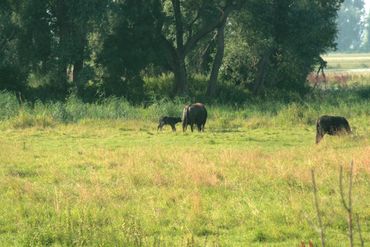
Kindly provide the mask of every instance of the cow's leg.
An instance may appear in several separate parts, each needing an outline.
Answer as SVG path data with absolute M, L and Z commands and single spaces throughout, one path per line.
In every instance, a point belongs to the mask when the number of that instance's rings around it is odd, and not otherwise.
M 176 130 L 175 125 L 173 124 L 171 124 L 172 131 L 175 132 Z
M 347 133 L 350 134 L 352 133 L 351 128 L 349 126 L 345 126 L 347 127 L 345 128 Z
M 193 124 L 191 124 L 191 132 L 193 132 L 193 128 L 194 128 Z
M 317 130 L 316 137 L 316 144 L 318 144 L 321 140 L 323 137 L 323 133 L 319 130 Z
M 201 124 L 197 124 L 198 133 L 199 131 L 200 133 L 202 129 L 202 125 Z

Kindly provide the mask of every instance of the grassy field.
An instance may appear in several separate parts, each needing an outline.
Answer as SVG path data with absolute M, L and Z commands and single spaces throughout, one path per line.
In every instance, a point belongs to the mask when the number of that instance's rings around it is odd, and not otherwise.
M 322 56 L 327 62 L 327 67 L 325 70 L 326 78 L 320 73 L 317 79 L 316 76 L 317 69 L 308 75 L 307 79 L 310 84 L 314 86 L 317 82 L 319 87 L 324 89 L 328 87 L 328 85 L 336 87 L 341 87 L 366 86 L 370 86 L 370 53 L 347 54 L 345 53 L 332 53 Z
M 12 94 L 2 93 L 0 100 L 0 225 L 0 246 L 298 246 L 302 240 L 320 243 L 313 200 L 310 170 L 315 168 L 321 208 L 328 246 L 348 246 L 346 213 L 340 201 L 338 180 L 340 164 L 344 166 L 347 176 L 349 163 L 353 160 L 355 168 L 353 195 L 354 211 L 359 214 L 364 240 L 370 242 L 370 113 L 370 103 L 364 91 L 344 91 L 318 93 L 315 97 L 289 103 L 275 101 L 254 103 L 239 107 L 223 106 L 208 106 L 209 118 L 205 133 L 177 132 L 173 134 L 168 126 L 163 132 L 156 132 L 158 114 L 179 115 L 184 103 L 163 101 L 146 108 L 134 107 L 119 99 L 113 99 L 97 104 L 85 104 L 72 97 L 65 103 L 36 104 L 19 106 Z M 322 114 L 346 115 L 355 134 L 341 137 L 326 136 L 319 145 L 315 145 L 315 119 Z M 355 244 L 360 244 L 356 227 Z
M 331 70 L 353 70 L 370 69 L 370 53 L 360 53 L 356 54 L 356 53 L 352 54 L 340 53 L 333 53 L 322 56 L 324 57 L 322 58 L 328 62 L 328 69 Z

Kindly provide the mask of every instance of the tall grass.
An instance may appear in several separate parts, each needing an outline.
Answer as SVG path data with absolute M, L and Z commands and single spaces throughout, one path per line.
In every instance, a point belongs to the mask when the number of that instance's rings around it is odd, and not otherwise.
M 319 115 L 326 114 L 342 115 L 349 118 L 355 118 L 370 114 L 370 105 L 369 101 L 370 91 L 368 87 L 360 87 L 362 88 L 323 90 L 315 91 L 303 98 L 293 97 L 288 101 L 284 99 L 254 99 L 242 105 L 220 105 L 216 104 L 206 105 L 209 113 L 209 119 L 212 120 L 214 128 L 238 128 L 244 120 L 250 119 L 253 123 L 253 119 L 259 119 L 258 125 L 270 125 L 313 124 Z M 171 116 L 181 116 L 183 107 L 190 102 L 183 98 L 154 100 L 150 105 L 135 106 L 122 98 L 111 97 L 94 103 L 85 103 L 72 94 L 63 102 L 45 102 L 37 101 L 32 103 L 28 102 L 19 103 L 15 95 L 8 92 L 0 92 L 0 119 L 17 128 L 23 128 L 35 126 L 42 127 L 49 127 L 59 123 L 75 123 L 84 120 L 144 120 L 150 122 L 157 121 L 159 117 L 166 115 Z

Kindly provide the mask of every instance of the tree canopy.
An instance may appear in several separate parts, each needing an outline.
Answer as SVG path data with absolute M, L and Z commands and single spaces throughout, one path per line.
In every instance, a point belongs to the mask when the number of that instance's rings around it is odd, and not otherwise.
M 362 45 L 362 40 L 365 29 L 365 18 L 364 0 L 345 0 L 342 5 L 338 13 L 338 21 L 337 19 L 338 27 L 338 35 L 337 39 L 338 47 L 337 47 L 339 51 L 359 51 Z
M 233 101 L 232 92 L 246 91 L 253 95 L 259 95 L 270 90 L 279 90 L 304 91 L 307 74 L 311 71 L 319 56 L 326 51 L 335 48 L 336 29 L 336 19 L 342 0 L 184 0 L 19 0 L 15 1 L 5 0 L 0 2 L 0 90 L 4 89 L 19 92 L 26 97 L 46 99 L 63 99 L 71 92 L 86 100 L 94 100 L 112 95 L 126 97 L 129 101 L 140 102 L 146 100 L 149 96 L 145 89 L 145 78 L 156 78 L 163 74 L 173 75 L 168 95 L 161 96 L 191 96 L 190 84 L 194 76 L 201 75 L 205 84 L 200 94 L 216 100 L 228 90 L 232 90 L 228 100 Z

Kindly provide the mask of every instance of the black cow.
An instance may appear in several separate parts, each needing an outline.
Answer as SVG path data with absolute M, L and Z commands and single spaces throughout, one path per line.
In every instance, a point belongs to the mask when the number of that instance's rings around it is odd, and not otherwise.
M 351 129 L 348 122 L 344 117 L 338 116 L 330 116 L 324 115 L 320 117 L 319 117 L 316 124 L 316 144 L 319 143 L 325 134 L 334 135 L 340 134 L 343 133 L 351 133 Z
M 189 124 L 191 126 L 191 130 L 193 133 L 193 124 L 197 125 L 198 131 L 204 131 L 205 124 L 207 119 L 207 111 L 203 103 L 196 103 L 194 104 L 188 105 L 184 107 L 183 113 L 182 120 L 183 131 L 185 132 Z
M 182 121 L 180 117 L 174 117 L 164 116 L 159 119 L 159 124 L 157 130 L 162 130 L 163 126 L 166 125 L 170 125 L 173 131 L 176 131 L 175 125 L 180 122 Z

